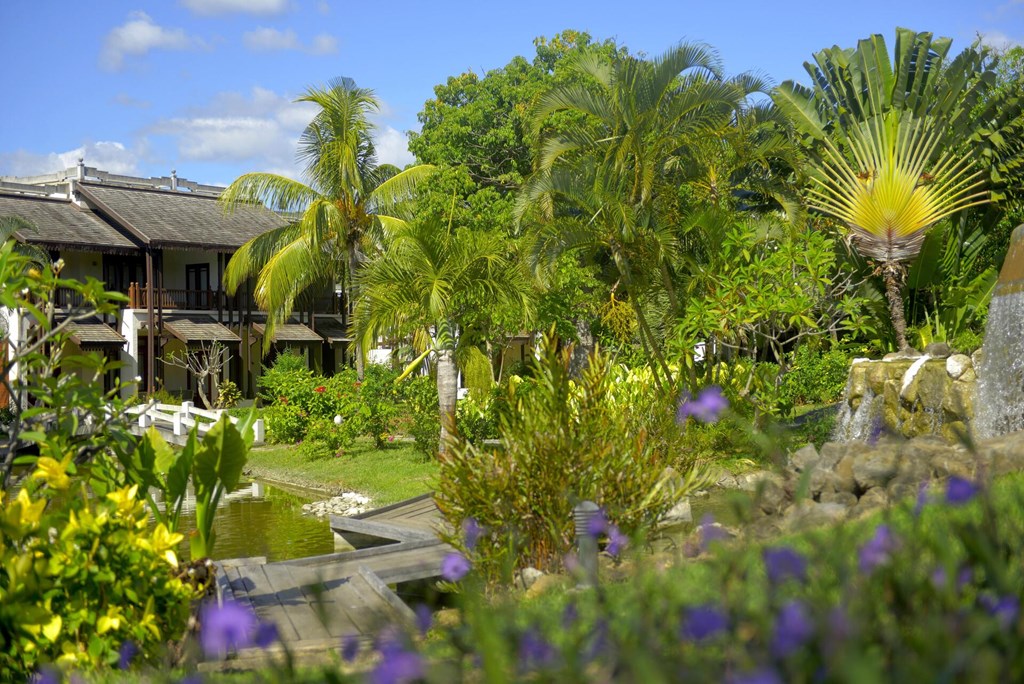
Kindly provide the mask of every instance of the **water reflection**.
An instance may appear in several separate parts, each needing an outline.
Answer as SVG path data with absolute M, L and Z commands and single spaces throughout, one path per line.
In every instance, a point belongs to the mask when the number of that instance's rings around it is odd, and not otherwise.
M 214 558 L 219 559 L 265 556 L 269 562 L 329 553 L 335 550 L 333 534 L 328 521 L 302 515 L 301 506 L 317 497 L 289 491 L 260 482 L 247 482 L 230 494 L 218 509 L 214 524 L 216 537 L 214 548 Z M 194 509 L 186 505 L 179 528 L 185 534 L 194 529 L 195 523 Z M 179 555 L 188 559 L 188 544 L 186 539 Z

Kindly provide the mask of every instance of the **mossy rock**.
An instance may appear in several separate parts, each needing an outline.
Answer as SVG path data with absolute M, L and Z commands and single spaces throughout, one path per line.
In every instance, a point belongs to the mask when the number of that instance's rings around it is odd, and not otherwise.
M 872 364 L 869 362 L 860 362 L 852 365 L 850 370 L 848 388 L 849 386 L 849 397 L 852 406 L 852 399 L 859 399 L 864 396 L 868 387 L 868 369 Z
M 919 368 L 905 390 L 901 392 L 901 399 L 904 405 L 911 407 L 918 405 L 931 409 L 937 409 L 941 408 L 951 382 L 945 367 L 945 361 L 936 360 L 927 362 Z
M 976 390 L 976 383 L 958 380 L 951 383 L 943 401 L 942 408 L 948 413 L 956 416 L 961 420 L 973 420 L 975 414 L 974 409 Z

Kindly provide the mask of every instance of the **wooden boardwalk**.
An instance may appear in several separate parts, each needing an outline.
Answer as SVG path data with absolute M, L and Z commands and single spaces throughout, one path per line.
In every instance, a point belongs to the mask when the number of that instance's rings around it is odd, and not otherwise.
M 232 600 L 252 608 L 259 619 L 276 623 L 282 641 L 293 654 L 322 654 L 339 649 L 345 636 L 356 636 L 368 640 L 380 629 L 390 624 L 412 624 L 414 613 L 388 585 L 439 577 L 442 559 L 453 549 L 432 532 L 441 521 L 431 494 L 363 514 L 356 523 L 364 536 L 391 543 L 350 551 L 269 563 L 263 557 L 220 561 L 217 575 L 219 600 Z M 237 666 L 249 661 L 258 666 L 268 655 L 248 649 L 231 662 Z M 339 521 L 352 520 L 332 517 L 332 528 Z
M 431 493 L 427 493 L 401 502 L 348 517 L 330 516 L 331 528 L 357 549 L 376 545 L 436 539 L 443 523 L 443 519 Z

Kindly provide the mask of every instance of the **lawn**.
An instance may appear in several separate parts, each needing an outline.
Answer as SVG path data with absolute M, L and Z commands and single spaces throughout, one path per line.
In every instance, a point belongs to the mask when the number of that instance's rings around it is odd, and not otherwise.
M 324 492 L 333 495 L 346 491 L 355 491 L 371 497 L 374 506 L 386 505 L 432 490 L 438 471 L 436 459 L 426 459 L 415 451 L 411 442 L 395 442 L 382 449 L 376 449 L 371 438 L 360 438 L 343 456 L 331 459 L 308 460 L 294 445 L 253 448 L 249 455 L 246 471 L 251 477 L 287 483 Z

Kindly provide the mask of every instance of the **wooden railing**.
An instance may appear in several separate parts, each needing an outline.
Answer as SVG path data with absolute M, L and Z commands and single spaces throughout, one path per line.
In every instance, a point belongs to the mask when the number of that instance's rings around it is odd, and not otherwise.
M 184 437 L 194 426 L 198 426 L 199 434 L 205 434 L 224 415 L 224 411 L 199 409 L 191 402 L 186 401 L 179 405 L 152 403 L 142 404 L 127 408 L 126 412 L 138 416 L 138 427 L 143 430 L 151 426 L 177 437 Z M 254 437 L 254 444 L 263 444 L 265 433 L 263 419 L 257 419 L 253 425 Z M 238 417 L 228 415 L 229 420 L 236 425 L 240 422 Z
M 154 308 L 188 310 L 216 311 L 220 308 L 241 311 L 260 311 L 250 294 L 240 292 L 233 296 L 214 290 L 166 289 L 154 291 Z M 342 300 L 338 295 L 308 298 L 299 297 L 295 304 L 294 311 L 299 312 L 308 311 L 312 301 L 314 313 L 339 315 L 342 311 Z M 132 282 L 129 288 L 129 309 L 148 309 L 148 296 L 147 287 Z M 218 295 L 221 299 L 218 307 Z

